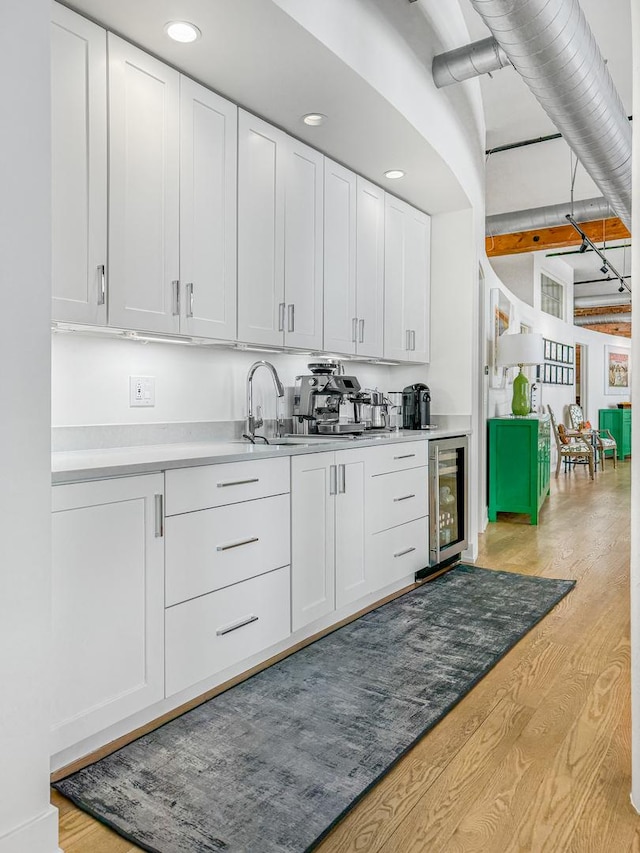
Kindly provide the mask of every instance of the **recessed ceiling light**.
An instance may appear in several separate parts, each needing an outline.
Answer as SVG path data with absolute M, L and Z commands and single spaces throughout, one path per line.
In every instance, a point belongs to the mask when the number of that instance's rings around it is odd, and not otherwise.
M 182 43 L 189 43 L 201 38 L 201 32 L 198 27 L 191 23 L 183 21 L 174 21 L 166 24 L 164 29 L 168 36 L 175 41 Z
M 326 119 L 326 115 L 318 113 L 310 113 L 303 116 L 303 122 L 310 126 L 318 126 L 324 123 Z
M 398 179 L 404 177 L 405 172 L 401 170 L 389 170 L 384 173 L 386 178 L 391 179 Z

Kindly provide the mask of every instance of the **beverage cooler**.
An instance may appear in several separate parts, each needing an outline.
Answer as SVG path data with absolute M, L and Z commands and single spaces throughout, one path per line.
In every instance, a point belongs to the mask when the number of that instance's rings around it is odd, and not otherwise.
M 417 578 L 424 577 L 441 567 L 458 560 L 461 553 L 468 547 L 468 478 L 467 467 L 468 441 L 466 435 L 449 439 L 429 441 L 429 567 L 417 574 Z

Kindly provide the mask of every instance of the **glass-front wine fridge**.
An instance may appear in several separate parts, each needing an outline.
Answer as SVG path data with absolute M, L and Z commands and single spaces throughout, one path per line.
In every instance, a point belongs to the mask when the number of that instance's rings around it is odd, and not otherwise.
M 428 575 L 439 567 L 456 561 L 468 545 L 468 440 L 466 436 L 429 441 L 429 503 L 430 507 L 429 530 L 429 568 L 418 573 L 418 577 Z

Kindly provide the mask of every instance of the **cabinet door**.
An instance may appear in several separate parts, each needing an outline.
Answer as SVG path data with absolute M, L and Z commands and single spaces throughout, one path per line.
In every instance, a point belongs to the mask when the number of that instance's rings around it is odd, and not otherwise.
M 324 191 L 324 349 L 331 352 L 355 354 L 358 329 L 358 318 L 356 312 L 356 174 L 325 158 Z
M 240 109 L 238 115 L 238 339 L 247 343 L 280 345 L 284 343 L 285 311 L 284 284 L 284 184 L 282 172 L 286 158 L 284 150 L 287 138 L 284 133 Z
M 385 198 L 385 241 L 384 282 L 385 302 L 384 351 L 385 358 L 405 361 L 409 359 L 410 345 L 410 331 L 405 325 L 405 299 L 404 274 L 406 205 L 386 193 Z
M 384 191 L 357 175 L 357 227 L 356 250 L 357 265 L 356 284 L 356 298 L 358 322 L 357 345 L 357 354 L 368 357 L 383 357 L 384 311 L 384 243 L 385 195 Z
M 335 453 L 315 453 L 291 457 L 292 551 L 291 555 L 292 627 L 293 632 L 335 610 Z
M 429 317 L 430 239 L 430 217 L 409 205 L 386 194 L 385 203 L 385 311 L 384 352 L 386 358 L 406 361 L 427 362 L 429 355 Z
M 365 461 L 368 448 L 339 451 L 334 455 L 337 466 L 337 495 L 335 504 L 336 524 L 335 542 L 336 562 L 336 607 L 340 608 L 375 589 L 375 578 L 372 573 L 372 566 L 365 560 L 365 545 L 366 481 Z
M 179 271 L 179 73 L 109 33 L 109 142 L 110 146 L 109 213 L 109 324 L 146 331 L 179 333 L 179 309 L 177 294 Z
M 429 362 L 429 319 L 430 297 L 430 217 L 414 208 L 409 208 L 405 221 L 405 258 L 404 267 L 405 271 L 404 292 L 405 326 L 411 329 L 411 347 L 408 357 L 413 361 L 424 363 Z
M 235 105 L 223 99 L 186 77 L 180 77 L 180 271 L 183 306 L 181 317 L 181 332 L 191 335 L 233 341 L 236 336 L 236 226 L 237 110 Z
M 73 322 L 106 325 L 105 267 L 107 260 L 107 110 L 106 34 L 103 29 L 66 8 L 53 3 L 51 31 L 52 125 L 52 319 Z
M 285 345 L 313 350 L 322 349 L 323 290 L 323 155 L 290 137 L 286 139 L 284 230 L 284 273 L 286 306 Z
M 121 720 L 164 697 L 164 550 L 155 519 L 155 495 L 163 492 L 163 476 L 159 474 L 53 487 L 52 546 L 53 657 L 57 664 L 53 686 L 52 721 L 53 752 L 57 752 Z

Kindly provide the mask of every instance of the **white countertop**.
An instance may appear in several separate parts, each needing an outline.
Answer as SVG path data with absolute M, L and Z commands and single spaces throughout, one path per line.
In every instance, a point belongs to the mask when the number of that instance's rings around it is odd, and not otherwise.
M 277 439 L 269 439 L 273 444 L 266 445 L 262 443 L 253 445 L 246 441 L 230 442 L 214 442 L 202 441 L 187 443 L 176 442 L 167 444 L 145 445 L 90 450 L 60 451 L 52 453 L 52 484 L 59 484 L 112 477 L 159 472 L 170 469 L 239 461 L 244 461 L 251 458 L 269 458 L 347 449 L 359 446 L 373 446 L 383 443 L 398 443 L 439 439 L 468 434 L 469 430 L 436 428 L 425 431 L 402 431 L 398 433 L 371 433 L 358 440 L 330 439 L 313 440 L 312 444 L 277 445 Z

